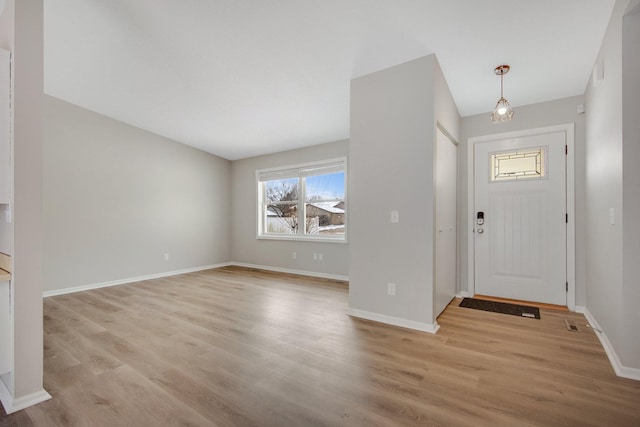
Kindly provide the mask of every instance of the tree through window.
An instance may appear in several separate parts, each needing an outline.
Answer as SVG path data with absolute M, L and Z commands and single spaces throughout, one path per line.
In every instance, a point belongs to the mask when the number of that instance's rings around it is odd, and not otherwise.
M 346 208 L 345 199 L 346 189 L 345 159 L 335 161 L 310 164 L 294 167 L 257 171 L 258 189 L 259 237 L 276 238 L 294 238 L 344 240 L 346 235 Z

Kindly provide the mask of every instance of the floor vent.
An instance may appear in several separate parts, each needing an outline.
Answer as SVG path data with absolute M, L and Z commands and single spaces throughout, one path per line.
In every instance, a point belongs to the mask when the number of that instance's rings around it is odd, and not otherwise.
M 573 321 L 569 320 L 565 320 L 566 329 L 572 332 L 579 332 L 579 328 L 577 326 Z

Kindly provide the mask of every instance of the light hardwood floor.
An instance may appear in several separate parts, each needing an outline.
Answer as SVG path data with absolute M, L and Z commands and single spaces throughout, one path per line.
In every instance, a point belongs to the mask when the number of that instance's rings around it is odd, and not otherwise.
M 391 426 L 409 425 L 494 426 L 640 426 L 640 382 L 616 377 L 594 332 L 588 329 L 583 315 L 543 309 L 541 321 L 457 307 L 459 300 L 454 300 L 439 319 L 441 330 L 433 335 L 347 317 L 347 286 L 319 279 L 230 267 L 44 299 L 45 387 L 54 399 L 8 416 L 0 415 L 0 426 L 314 426 L 318 425 Z M 564 319 L 574 320 L 581 332 L 567 332 Z

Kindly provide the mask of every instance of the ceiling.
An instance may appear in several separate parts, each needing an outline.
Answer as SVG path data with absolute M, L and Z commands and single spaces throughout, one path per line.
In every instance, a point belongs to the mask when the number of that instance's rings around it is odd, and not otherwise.
M 514 107 L 548 100 L 583 94 L 613 7 L 614 0 L 262 0 L 45 0 L 45 93 L 77 105 L 231 160 L 349 138 L 349 88 L 351 79 L 435 52 L 462 117 L 490 111 L 499 97 L 499 79 L 492 70 L 503 62 L 511 65 L 511 72 L 505 76 L 505 96 Z

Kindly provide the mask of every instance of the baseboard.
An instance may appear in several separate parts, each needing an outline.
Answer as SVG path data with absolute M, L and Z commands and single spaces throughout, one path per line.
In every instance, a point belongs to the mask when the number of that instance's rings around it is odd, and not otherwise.
M 43 297 L 48 297 L 107 287 L 166 277 L 229 266 L 235 266 L 258 269 L 277 272 L 287 273 L 347 282 L 349 281 L 348 276 L 336 275 L 301 270 L 297 270 L 252 264 L 233 262 L 226 262 L 218 264 L 202 266 L 191 268 L 135 277 L 78 286 L 43 292 Z
M 600 341 L 617 376 L 640 381 L 640 369 L 627 367 L 623 366 L 613 346 L 606 335 L 604 331 L 586 307 L 576 306 L 576 311 L 583 314 L 596 335 Z
M 469 297 L 469 293 L 466 291 L 461 291 L 455 296 L 458 298 L 465 298 Z
M 314 277 L 323 278 L 340 281 L 349 282 L 349 276 L 328 274 L 324 273 L 307 271 L 276 267 L 235 262 L 231 262 L 227 265 L 231 265 L 241 267 L 257 269 L 270 271 L 300 275 Z
M 435 334 L 440 327 L 437 322 L 431 324 L 385 315 L 357 309 L 349 308 L 346 313 L 351 316 L 365 319 L 401 327 Z
M 4 383 L 5 382 L 0 381 L 0 400 L 7 415 L 21 410 L 31 406 L 45 401 L 51 399 L 51 395 L 43 389 L 39 391 L 14 399 Z
M 230 263 L 221 263 L 219 264 L 209 265 L 179 270 L 170 271 L 166 272 L 143 276 L 134 277 L 99 283 L 83 285 L 50 291 L 43 292 L 43 297 L 48 297 L 95 289 L 120 285 L 147 280 L 173 276 L 183 274 L 206 270 L 223 267 L 231 265 Z

